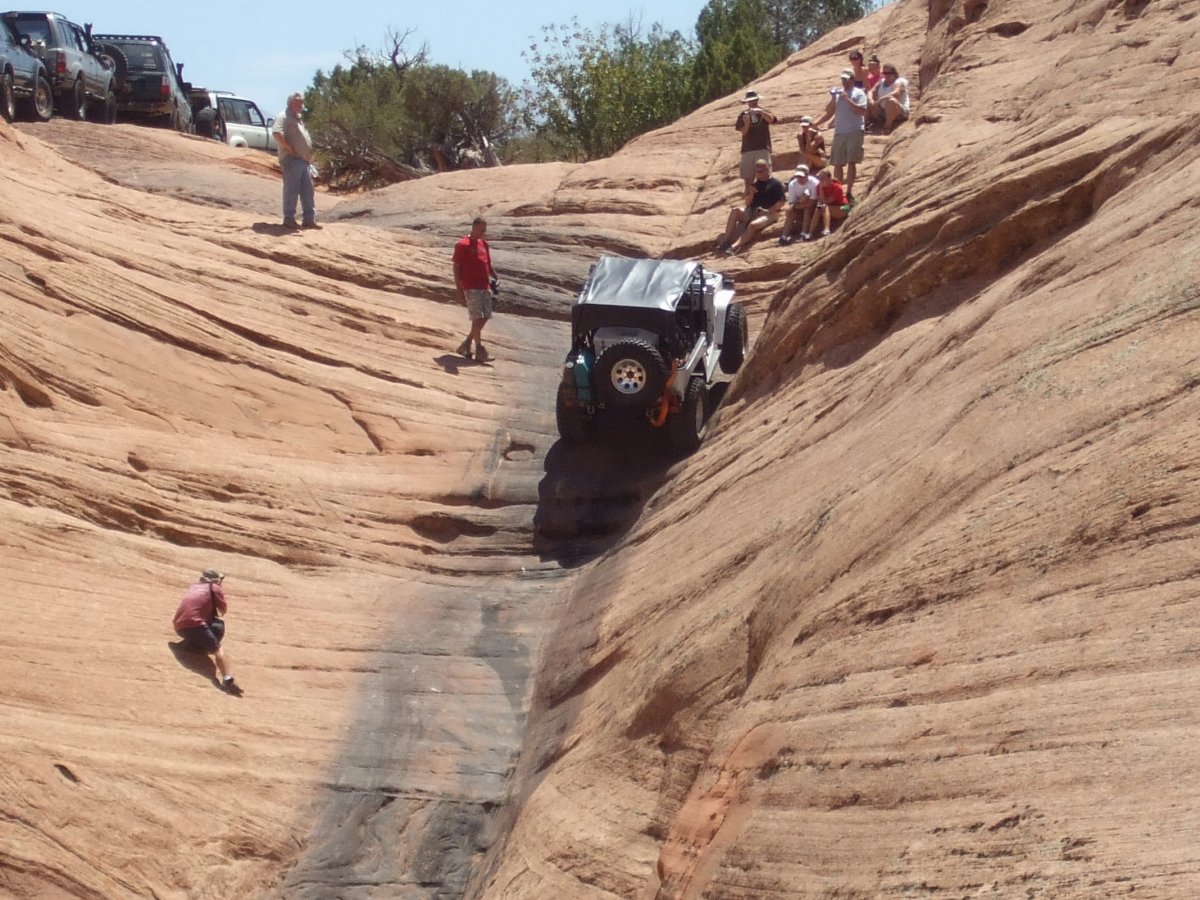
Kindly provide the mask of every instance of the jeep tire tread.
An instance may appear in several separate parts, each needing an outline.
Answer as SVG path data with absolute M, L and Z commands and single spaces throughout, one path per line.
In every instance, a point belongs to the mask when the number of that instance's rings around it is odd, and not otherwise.
M 595 428 L 590 416 L 580 408 L 568 406 L 565 401 L 565 396 L 567 389 L 565 385 L 559 384 L 556 402 L 556 420 L 559 433 L 562 439 L 569 443 L 576 444 L 589 443 L 594 439 Z
M 698 449 L 706 432 L 709 415 L 708 392 L 703 378 L 694 376 L 689 380 L 680 410 L 667 419 L 668 434 L 671 444 L 682 453 L 690 453 Z
M 601 398 L 611 407 L 625 409 L 645 407 L 662 395 L 666 382 L 667 372 L 664 360 L 657 350 L 643 339 L 626 339 L 610 345 L 598 357 L 595 364 L 593 383 Z
M 744 307 L 738 303 L 731 303 L 727 309 L 723 338 L 719 359 L 721 368 L 728 374 L 735 374 L 740 368 L 747 352 L 749 339 L 748 326 Z

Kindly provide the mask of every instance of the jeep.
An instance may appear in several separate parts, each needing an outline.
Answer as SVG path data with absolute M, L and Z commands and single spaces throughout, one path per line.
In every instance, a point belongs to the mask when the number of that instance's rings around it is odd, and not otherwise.
M 58 13 L 10 11 L 0 15 L 23 43 L 28 38 L 30 48 L 43 60 L 54 98 L 55 108 L 81 120 L 91 117 L 108 125 L 116 121 L 116 100 L 113 88 L 114 60 L 100 51 L 93 41 L 90 23 L 82 28 Z
M 189 97 L 190 86 L 182 81 L 182 65 L 175 64 L 162 38 L 157 36 L 104 34 L 92 36 L 99 49 L 115 61 L 114 89 L 119 117 L 141 119 L 164 125 L 185 133 L 192 131 L 192 112 Z
M 556 402 L 556 422 L 562 439 L 577 444 L 596 438 L 601 429 L 634 425 L 640 420 L 655 428 L 665 428 L 671 444 L 684 453 L 694 451 L 703 439 L 710 416 L 746 355 L 749 335 L 744 306 L 736 302 L 733 279 L 705 270 L 699 262 L 603 257 L 594 265 L 571 311 L 572 345 L 565 359 Z

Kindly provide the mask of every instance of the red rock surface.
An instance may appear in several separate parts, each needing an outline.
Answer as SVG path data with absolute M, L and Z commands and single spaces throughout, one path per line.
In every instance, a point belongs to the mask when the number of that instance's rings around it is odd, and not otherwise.
M 596 254 L 704 255 L 735 196 L 734 97 L 637 141 L 610 160 L 449 174 L 347 199 L 319 196 L 323 232 L 276 234 L 278 182 L 269 157 L 163 132 L 65 122 L 0 128 L 0 454 L 9 600 L 0 639 L 0 892 L 17 896 L 562 897 L 1191 896 L 1200 884 L 1194 844 L 1197 544 L 1197 125 L 1187 101 L 1200 80 L 1195 3 L 939 3 L 894 5 L 797 55 L 755 85 L 784 119 L 775 140 L 788 149 L 800 114 L 815 113 L 852 45 L 876 50 L 920 86 L 912 123 L 870 140 L 851 220 L 829 241 L 778 249 L 769 238 L 723 266 L 751 305 L 755 347 L 703 449 L 675 466 L 629 443 L 572 454 L 556 442 L 551 410 L 569 300 Z M 227 697 L 171 650 L 170 616 L 180 591 L 208 564 L 229 572 L 229 651 L 246 696 Z M 477 212 L 487 214 L 506 294 L 488 335 L 495 362 L 477 366 L 452 355 L 466 323 L 446 284 L 448 249 Z

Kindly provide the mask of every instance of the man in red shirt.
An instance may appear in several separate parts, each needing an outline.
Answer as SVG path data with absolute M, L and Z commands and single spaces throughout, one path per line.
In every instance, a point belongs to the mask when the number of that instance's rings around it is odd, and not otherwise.
M 213 656 L 220 678 L 220 686 L 231 693 L 239 693 L 221 645 L 224 634 L 224 622 L 221 617 L 228 610 L 222 586 L 224 575 L 214 569 L 207 569 L 200 575 L 200 580 L 189 587 L 181 600 L 174 617 L 173 626 L 176 632 L 190 649 Z
M 474 358 L 482 363 L 488 359 L 488 354 L 481 340 L 481 331 L 493 312 L 492 306 L 493 292 L 498 289 L 498 280 L 491 261 L 489 246 L 485 238 L 487 224 L 484 218 L 478 216 L 472 224 L 470 233 L 455 244 L 453 255 L 453 271 L 458 297 L 466 305 L 471 325 L 469 334 L 456 351 L 468 359 L 472 358 L 471 343 L 475 342 Z

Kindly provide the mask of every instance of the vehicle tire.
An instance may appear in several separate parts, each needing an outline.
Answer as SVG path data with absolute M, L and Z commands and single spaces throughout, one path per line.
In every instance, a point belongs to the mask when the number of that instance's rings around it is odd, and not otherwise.
M 44 74 L 38 73 L 32 94 L 26 102 L 25 113 L 31 121 L 46 122 L 50 120 L 53 113 L 54 99 L 52 89 Z
M 600 354 L 595 363 L 593 383 L 600 396 L 609 405 L 616 408 L 629 409 L 647 406 L 661 395 L 665 386 L 667 373 L 665 363 L 658 351 L 645 341 L 638 339 L 626 339 L 611 345 Z
M 562 439 L 568 443 L 577 444 L 589 443 L 593 440 L 595 431 L 594 424 L 590 416 L 580 408 L 567 406 L 565 402 L 566 386 L 560 384 L 556 400 L 556 419 L 558 431 Z
M 123 51 L 119 46 L 109 43 L 99 44 L 100 57 L 108 57 L 112 64 L 111 68 L 113 72 L 112 86 L 114 91 L 119 91 L 123 88 L 128 75 L 128 61 Z
M 101 117 L 100 121 L 104 124 L 109 125 L 115 124 L 117 120 L 117 107 L 115 93 L 110 89 L 107 93 L 104 101 L 101 107 Z
M 87 103 L 85 87 L 82 78 L 77 78 L 69 94 L 64 94 L 64 99 L 69 101 L 70 105 L 67 111 L 71 117 L 81 121 L 87 120 Z
M 719 359 L 721 368 L 728 374 L 734 374 L 740 369 L 748 349 L 749 334 L 745 310 L 741 304 L 733 303 L 727 308 L 723 339 Z
M 194 119 L 196 134 L 204 137 L 211 138 L 215 138 L 215 129 L 216 111 L 211 107 L 206 107 L 195 114 Z
M 668 434 L 671 444 L 678 450 L 684 453 L 691 453 L 699 447 L 707 430 L 709 414 L 708 392 L 703 378 L 695 376 L 689 380 L 680 410 L 668 418 L 667 423 Z
M 10 123 L 15 120 L 17 112 L 13 75 L 7 70 L 0 79 L 0 111 L 5 121 Z

